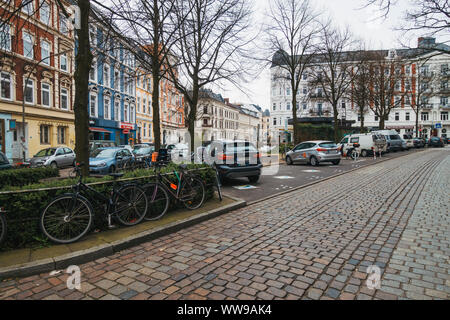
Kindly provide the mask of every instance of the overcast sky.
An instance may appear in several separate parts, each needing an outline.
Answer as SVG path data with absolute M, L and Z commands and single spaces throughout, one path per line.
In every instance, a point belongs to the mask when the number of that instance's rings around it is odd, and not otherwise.
M 400 0 L 398 5 L 392 11 L 387 19 L 376 19 L 381 15 L 376 11 L 376 7 L 361 9 L 364 0 L 310 0 L 322 11 L 328 13 L 335 23 L 343 26 L 348 25 L 356 37 L 363 39 L 371 49 L 383 49 L 396 48 L 400 47 L 398 39 L 399 33 L 391 30 L 401 22 L 402 12 L 406 8 L 404 0 Z M 228 86 L 226 90 L 214 89 L 234 102 L 249 103 L 259 104 L 264 109 L 268 109 L 270 102 L 270 83 L 269 70 L 265 70 L 260 77 L 248 84 L 241 84 L 245 87 L 246 94 L 235 88 Z M 265 17 L 264 13 L 270 0 L 255 0 L 257 13 L 255 15 L 256 23 L 261 23 Z M 412 40 L 410 45 L 415 45 Z

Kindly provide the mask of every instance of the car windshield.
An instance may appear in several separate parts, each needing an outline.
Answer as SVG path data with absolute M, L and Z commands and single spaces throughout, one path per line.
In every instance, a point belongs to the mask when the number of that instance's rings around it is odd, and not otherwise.
M 257 149 L 251 144 L 237 143 L 236 145 L 233 143 L 229 144 L 226 144 L 225 147 L 225 151 L 228 152 L 257 152 Z
M 49 149 L 44 149 L 38 152 L 35 156 L 36 157 L 40 157 L 51 156 L 55 153 L 56 149 L 54 148 L 47 148 Z
M 319 146 L 325 148 L 337 148 L 337 145 L 333 142 L 323 142 L 325 143 L 320 143 Z
M 117 150 L 118 149 L 96 149 L 91 153 L 91 157 L 94 158 L 112 158 L 114 157 Z
M 134 154 L 139 155 L 144 155 L 152 153 L 154 150 L 154 148 L 152 147 L 136 147 L 133 151 Z

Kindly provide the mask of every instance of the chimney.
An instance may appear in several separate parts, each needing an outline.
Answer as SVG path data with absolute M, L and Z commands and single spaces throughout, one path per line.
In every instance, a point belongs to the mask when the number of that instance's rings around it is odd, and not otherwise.
M 225 98 L 224 100 L 227 105 L 229 104 L 229 98 Z

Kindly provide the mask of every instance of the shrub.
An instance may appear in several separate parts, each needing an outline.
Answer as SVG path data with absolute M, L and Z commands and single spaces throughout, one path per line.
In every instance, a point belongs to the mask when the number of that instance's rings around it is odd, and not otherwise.
M 41 167 L 39 168 L 24 168 L 4 170 L 0 171 L 0 189 L 3 189 L 4 187 L 11 186 L 21 187 L 27 185 L 35 183 L 42 179 L 55 177 L 59 177 L 59 171 L 57 168 L 45 167 Z
M 46 205 L 55 197 L 65 193 L 70 192 L 70 187 L 77 182 L 77 179 L 64 179 L 40 183 L 33 184 L 22 187 L 7 187 L 0 190 L 0 205 L 6 209 L 7 213 L 8 233 L 2 249 L 14 249 L 47 245 L 48 241 L 42 233 L 39 227 L 39 217 Z M 152 170 L 141 169 L 131 172 L 127 172 L 121 180 L 125 180 L 132 179 L 126 182 L 136 182 L 140 184 L 144 184 L 154 180 L 154 174 Z M 190 164 L 187 169 L 198 170 L 194 173 L 203 180 L 206 186 L 212 186 L 215 181 L 215 173 L 212 168 L 206 165 L 200 165 Z M 84 179 L 84 182 L 91 185 L 95 190 L 104 194 L 109 194 L 112 188 L 112 178 L 108 176 L 100 178 L 95 178 L 91 177 Z M 106 230 L 106 222 L 104 218 L 104 206 L 99 206 L 94 208 L 95 213 L 94 228 L 102 230 Z M 175 165 L 171 165 L 161 169 L 161 173 L 165 173 L 172 182 L 176 183 L 176 178 L 172 171 L 177 170 Z M 212 198 L 214 192 L 214 188 L 206 187 L 206 200 Z M 172 199 L 171 208 L 176 207 L 176 202 Z

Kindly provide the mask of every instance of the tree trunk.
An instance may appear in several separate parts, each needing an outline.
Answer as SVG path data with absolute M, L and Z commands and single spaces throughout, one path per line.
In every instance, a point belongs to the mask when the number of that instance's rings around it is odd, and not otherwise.
M 383 116 L 380 116 L 379 125 L 379 130 L 384 130 L 385 126 L 385 115 L 381 115 Z
M 152 62 L 152 74 L 153 72 L 152 83 L 153 89 L 152 94 L 153 124 L 153 128 L 155 148 L 155 152 L 159 152 L 161 148 L 161 138 L 160 115 L 160 111 L 159 104 L 160 92 L 159 88 L 160 84 L 159 73 L 159 62 Z
M 293 95 L 292 103 L 293 117 L 293 131 L 294 139 L 293 137 L 294 145 L 300 144 L 298 143 L 302 142 L 298 140 L 300 140 L 300 137 L 298 135 L 299 128 L 297 126 L 298 119 L 297 118 L 297 92 L 295 89 L 295 83 L 292 83 L 291 81 L 291 91 Z
M 419 111 L 417 108 L 416 117 L 416 138 L 419 138 Z
M 360 124 L 360 129 L 361 133 L 363 133 L 364 127 L 364 119 L 365 121 L 364 117 L 363 110 L 360 110 L 360 119 L 361 117 Z
M 78 36 L 78 51 L 76 57 L 76 65 L 77 65 L 74 76 L 75 82 L 75 100 L 74 105 L 75 127 L 75 135 L 76 145 L 75 149 L 77 162 L 85 164 L 82 170 L 84 176 L 89 176 L 89 114 L 88 110 L 89 94 L 89 74 L 91 67 L 93 56 L 90 49 L 89 32 L 90 0 L 79 0 L 78 5 L 80 9 L 81 27 L 77 32 Z
M 338 109 L 337 104 L 333 104 L 334 129 L 334 142 L 338 143 L 340 140 L 338 136 L 339 127 L 338 118 Z
M 190 109 L 188 119 L 188 130 L 190 137 L 190 148 L 191 152 L 194 152 L 195 148 L 195 124 L 197 112 L 198 99 L 199 93 L 199 87 L 197 81 L 194 80 L 193 90 L 192 95 L 192 99 L 189 103 L 190 105 Z

